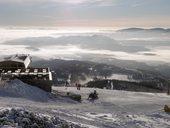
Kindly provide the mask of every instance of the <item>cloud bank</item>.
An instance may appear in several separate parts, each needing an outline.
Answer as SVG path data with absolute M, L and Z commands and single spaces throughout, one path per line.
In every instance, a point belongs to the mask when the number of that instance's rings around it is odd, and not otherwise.
M 162 38 L 160 33 L 160 38 L 157 42 L 158 34 L 154 35 L 157 37 L 154 41 L 147 40 L 144 41 L 137 37 L 141 35 L 135 35 L 136 38 L 138 38 L 139 42 L 135 39 L 134 41 L 130 41 L 127 39 L 132 37 L 126 37 L 118 35 L 114 32 L 108 32 L 98 31 L 91 32 L 87 31 L 85 32 L 81 31 L 74 33 L 68 31 L 50 30 L 52 29 L 47 30 L 35 29 L 0 29 L 0 48 L 1 58 L 3 55 L 20 54 L 30 54 L 33 56 L 39 57 L 45 59 L 50 59 L 54 58 L 63 59 L 75 59 L 82 60 L 86 58 L 90 60 L 97 60 L 100 62 L 102 58 L 108 59 L 108 61 L 113 59 L 130 60 L 142 62 L 151 62 L 158 61 L 162 63 L 170 63 L 169 57 L 170 55 L 170 45 L 168 40 L 162 42 L 158 41 Z M 119 40 L 120 37 L 125 40 Z M 110 37 L 116 38 L 114 39 Z

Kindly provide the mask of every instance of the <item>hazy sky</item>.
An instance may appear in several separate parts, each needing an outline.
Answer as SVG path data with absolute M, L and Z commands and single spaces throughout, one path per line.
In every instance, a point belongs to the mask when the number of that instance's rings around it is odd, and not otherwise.
M 91 26 L 98 27 L 170 27 L 170 0 L 0 0 L 0 26 L 71 26 L 84 26 L 93 27 Z

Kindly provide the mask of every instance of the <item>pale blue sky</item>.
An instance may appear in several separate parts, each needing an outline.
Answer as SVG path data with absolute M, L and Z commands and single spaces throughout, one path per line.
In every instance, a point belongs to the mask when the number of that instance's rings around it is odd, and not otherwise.
M 0 26 L 87 26 L 92 27 L 90 26 L 103 27 L 170 27 L 170 0 L 0 0 Z

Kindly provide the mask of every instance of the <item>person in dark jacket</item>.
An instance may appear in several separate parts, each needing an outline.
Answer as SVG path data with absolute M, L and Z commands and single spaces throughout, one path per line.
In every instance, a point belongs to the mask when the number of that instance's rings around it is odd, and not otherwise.
M 90 99 L 93 100 L 98 99 L 98 94 L 96 90 L 94 90 L 94 92 L 89 94 L 88 99 L 89 101 Z

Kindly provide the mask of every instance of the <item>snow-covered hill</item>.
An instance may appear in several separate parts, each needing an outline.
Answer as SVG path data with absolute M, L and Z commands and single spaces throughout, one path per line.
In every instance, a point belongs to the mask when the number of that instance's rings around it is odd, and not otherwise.
M 2 87 L 0 87 L 0 96 L 3 97 L 3 96 L 5 97 L 9 97 L 24 98 L 31 100 L 38 101 L 47 101 L 49 98 L 49 93 L 46 92 L 34 86 L 33 86 L 26 84 L 19 80 L 14 80 L 7 83 Z
M 87 100 L 88 94 L 95 90 L 92 88 L 83 88 L 79 91 L 74 87 L 70 87 L 67 89 L 63 87 L 53 87 L 53 90 L 65 93 L 70 92 L 74 93 L 81 94 L 82 98 L 82 102 L 81 103 L 70 100 L 68 98 L 57 96 L 55 101 L 50 99 L 44 102 L 38 102 L 30 98 L 22 97 L 21 98 L 17 97 L 8 96 L 0 95 L 0 109 L 6 109 L 7 107 L 12 108 L 19 107 L 26 111 L 31 112 L 38 114 L 44 114 L 50 116 L 50 118 L 57 117 L 62 120 L 76 124 L 77 126 L 93 128 L 161 128 L 159 127 L 166 128 L 170 128 L 170 114 L 163 112 L 163 108 L 165 104 L 170 105 L 170 97 L 165 94 L 136 92 L 119 91 L 113 90 L 96 89 L 99 95 L 99 99 L 93 102 Z M 3 92 L 0 90 L 0 94 Z

